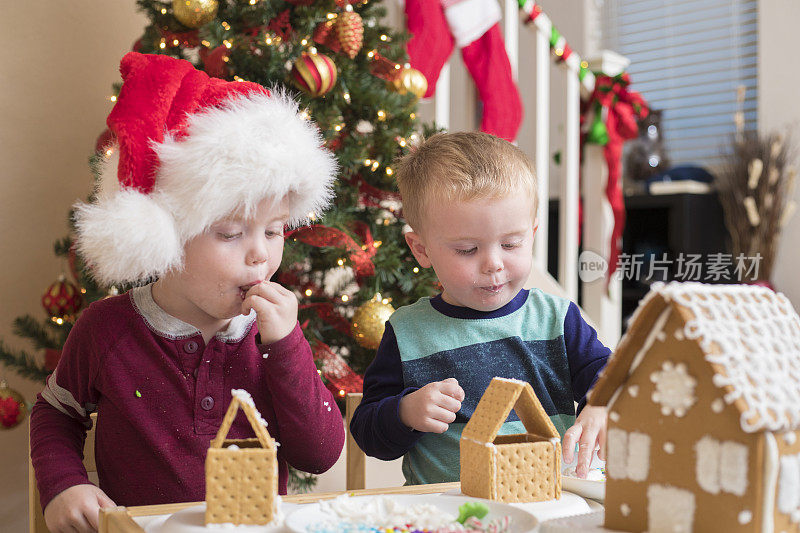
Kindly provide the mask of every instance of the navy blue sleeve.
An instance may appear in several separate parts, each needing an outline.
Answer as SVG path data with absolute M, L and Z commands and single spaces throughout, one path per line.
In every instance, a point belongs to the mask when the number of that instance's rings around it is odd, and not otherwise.
M 574 402 L 578 402 L 577 413 L 581 411 L 586 403 L 586 395 L 596 380 L 600 371 L 604 367 L 611 352 L 597 338 L 596 332 L 582 317 L 579 309 L 574 303 L 570 303 L 564 322 L 564 337 L 570 369 Z
M 409 428 L 402 423 L 399 416 L 399 403 L 403 396 L 418 389 L 404 387 L 402 368 L 396 337 L 390 323 L 386 322 L 385 330 L 375 358 L 365 372 L 363 398 L 353 415 L 350 425 L 351 433 L 359 447 L 368 455 L 384 460 L 392 460 L 402 456 L 414 446 L 423 433 Z

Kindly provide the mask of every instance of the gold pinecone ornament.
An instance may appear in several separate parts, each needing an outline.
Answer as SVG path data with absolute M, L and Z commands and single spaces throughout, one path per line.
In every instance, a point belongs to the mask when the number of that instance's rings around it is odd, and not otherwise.
M 172 3 L 173 14 L 178 21 L 185 26 L 191 28 L 198 28 L 205 25 L 216 17 L 219 5 L 217 0 L 173 0 Z
M 388 299 L 383 299 L 379 292 L 370 300 L 361 305 L 354 313 L 351 323 L 351 332 L 357 343 L 362 346 L 369 349 L 377 349 L 383 336 L 386 322 L 395 310 L 389 303 Z
M 350 10 L 344 12 L 338 16 L 335 26 L 336 35 L 343 52 L 352 59 L 358 54 L 363 45 L 363 22 L 361 16 L 355 12 Z

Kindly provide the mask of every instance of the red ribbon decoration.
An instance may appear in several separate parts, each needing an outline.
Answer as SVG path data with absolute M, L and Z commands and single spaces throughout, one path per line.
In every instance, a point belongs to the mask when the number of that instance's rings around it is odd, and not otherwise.
M 367 206 L 372 207 L 380 207 L 380 202 L 386 200 L 400 202 L 401 198 L 400 194 L 395 192 L 380 189 L 369 184 L 362 178 L 355 174 L 348 182 L 359 189 L 361 201 Z
M 608 169 L 608 178 L 606 188 L 606 195 L 614 215 L 614 226 L 612 231 L 610 247 L 608 278 L 615 272 L 625 223 L 625 212 L 624 199 L 621 186 L 622 149 L 625 142 L 638 136 L 638 127 L 637 120 L 646 117 L 649 111 L 647 103 L 638 92 L 627 90 L 631 79 L 626 72 L 616 76 L 597 75 L 594 92 L 583 109 L 587 110 L 595 108 L 597 103 L 608 113 L 605 122 L 609 140 L 604 147 L 604 155 Z
M 400 76 L 402 69 L 399 64 L 383 56 L 377 52 L 374 52 L 371 61 L 370 70 L 373 75 L 386 81 L 391 82 L 398 78 Z
M 309 245 L 318 247 L 329 246 L 343 248 L 347 251 L 357 277 L 365 277 L 374 275 L 375 269 L 372 259 L 376 252 L 371 234 L 367 225 L 361 221 L 354 230 L 362 237 L 364 244 L 360 246 L 350 235 L 343 231 L 322 225 L 312 225 L 302 227 L 288 234 L 286 238 L 292 238 Z
M 330 325 L 340 332 L 346 335 L 351 335 L 351 327 L 349 322 L 344 317 L 337 313 L 332 303 L 330 302 L 314 302 L 316 303 L 301 304 L 299 309 L 312 309 L 316 310 L 319 317 L 326 323 Z
M 314 340 L 311 344 L 315 362 L 320 363 L 320 371 L 322 375 L 327 381 L 326 387 L 338 398 L 344 397 L 340 394 L 340 390 L 346 393 L 363 391 L 363 378 L 350 367 L 341 356 L 333 352 L 329 346 L 318 340 Z

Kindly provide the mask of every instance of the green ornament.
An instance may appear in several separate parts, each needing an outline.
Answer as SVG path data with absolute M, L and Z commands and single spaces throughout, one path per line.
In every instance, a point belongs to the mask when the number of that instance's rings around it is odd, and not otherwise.
M 595 114 L 593 122 L 588 132 L 586 142 L 599 145 L 604 147 L 609 141 L 609 137 L 607 128 L 601 117 L 599 110 Z
M 466 523 L 466 520 L 473 516 L 479 519 L 483 518 L 488 514 L 489 510 L 488 506 L 484 503 L 475 501 L 476 502 L 466 502 L 459 507 L 459 515 L 456 521 L 462 524 Z

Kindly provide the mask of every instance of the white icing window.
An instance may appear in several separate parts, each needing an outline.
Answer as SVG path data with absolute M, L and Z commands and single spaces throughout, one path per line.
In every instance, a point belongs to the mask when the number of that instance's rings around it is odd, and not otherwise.
M 634 432 L 629 433 L 617 428 L 613 428 L 608 431 L 607 444 L 608 453 L 606 467 L 609 476 L 618 479 L 630 479 L 634 481 L 646 481 L 649 470 L 649 453 L 651 442 L 650 436 L 644 433 Z
M 695 392 L 696 380 L 688 374 L 684 363 L 675 364 L 669 361 L 662 363 L 662 370 L 651 373 L 650 378 L 655 385 L 655 390 L 652 394 L 652 400 L 660 405 L 662 414 L 667 415 L 673 414 L 678 417 L 684 416 L 686 412 L 696 401 Z
M 797 455 L 788 455 L 780 458 L 780 471 L 778 485 L 777 505 L 780 512 L 785 514 L 789 514 L 797 510 L 800 505 L 800 457 Z
M 634 481 L 642 481 L 646 480 L 649 469 L 649 462 L 650 436 L 646 434 L 637 432 L 631 432 L 628 441 L 628 478 Z
M 720 490 L 719 483 L 719 443 L 716 439 L 706 436 L 696 443 L 695 447 L 696 457 L 696 479 L 699 486 L 704 490 L 713 494 L 718 494 Z
M 664 485 L 649 485 L 647 492 L 648 505 L 647 509 L 648 519 L 648 531 L 667 531 L 676 533 L 693 531 L 693 520 L 695 512 L 695 495 L 691 492 Z
M 721 491 L 740 496 L 744 495 L 747 489 L 748 457 L 748 449 L 745 445 L 731 441 L 725 441 L 721 442 L 709 436 L 705 436 L 695 444 L 696 462 L 696 481 L 703 490 L 716 495 Z
M 743 496 L 747 489 L 748 457 L 748 448 L 744 445 L 736 442 L 726 441 L 721 444 L 720 451 L 720 486 L 723 491 L 731 493 L 738 496 Z

